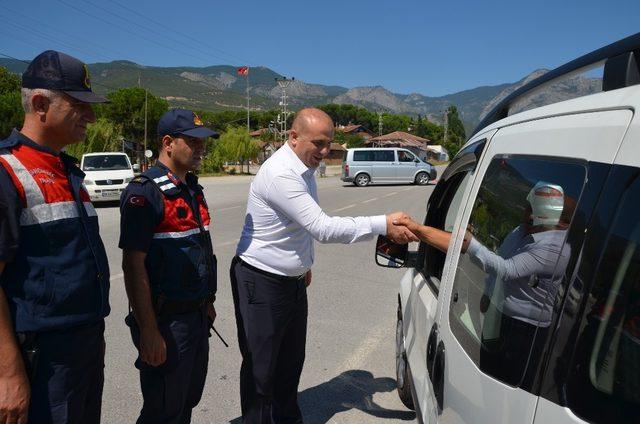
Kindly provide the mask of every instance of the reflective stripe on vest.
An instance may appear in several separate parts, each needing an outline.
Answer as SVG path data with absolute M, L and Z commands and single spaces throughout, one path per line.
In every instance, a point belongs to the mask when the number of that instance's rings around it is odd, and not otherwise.
M 75 202 L 71 201 L 51 203 L 46 203 L 44 196 L 40 188 L 27 168 L 12 154 L 8 153 L 0 155 L 10 167 L 22 185 L 25 193 L 26 207 L 22 211 L 20 218 L 21 226 L 36 225 L 59 220 L 79 217 L 79 212 Z M 89 216 L 98 216 L 91 202 L 83 202 L 86 211 Z
M 200 233 L 201 232 L 199 227 L 188 230 L 176 232 L 167 232 L 155 233 L 153 237 L 155 239 L 180 238 L 187 237 L 191 235 Z M 209 227 L 210 226 L 206 225 L 203 227 L 205 231 L 209 231 Z

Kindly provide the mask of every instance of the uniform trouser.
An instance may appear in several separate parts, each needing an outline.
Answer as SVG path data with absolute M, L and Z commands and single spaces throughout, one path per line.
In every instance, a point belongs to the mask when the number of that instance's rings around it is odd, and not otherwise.
M 104 378 L 104 320 L 96 324 L 86 325 L 69 329 L 43 332 L 37 334 L 35 344 L 38 350 L 33 380 L 31 384 L 31 396 L 28 422 L 36 424 L 61 423 L 83 423 L 91 424 L 100 422 L 102 397 Z
M 302 417 L 297 400 L 298 385 L 304 362 L 308 306 L 304 280 L 287 281 L 252 270 L 234 258 L 231 267 L 231 280 L 242 361 L 240 386 L 242 415 L 246 424 L 271 424 L 272 420 L 276 423 L 302 423 Z
M 164 317 L 158 320 L 158 325 L 167 347 L 166 361 L 155 368 L 137 359 L 135 365 L 140 371 L 140 379 L 143 398 L 143 406 L 137 423 L 160 423 L 167 424 L 190 423 L 192 410 L 199 402 L 203 392 L 208 366 L 209 341 L 208 322 L 206 306 L 196 311 Z M 130 328 L 134 344 L 138 349 L 140 337 L 139 328 L 132 314 L 125 319 Z

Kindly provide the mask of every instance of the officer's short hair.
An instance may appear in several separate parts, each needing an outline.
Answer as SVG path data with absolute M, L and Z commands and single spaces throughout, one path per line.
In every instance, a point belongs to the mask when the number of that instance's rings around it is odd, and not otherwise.
M 31 101 L 34 95 L 38 94 L 47 97 L 53 103 L 63 95 L 59 91 L 40 88 L 21 88 L 21 96 L 22 106 L 25 113 L 29 113 L 33 112 L 31 104 Z

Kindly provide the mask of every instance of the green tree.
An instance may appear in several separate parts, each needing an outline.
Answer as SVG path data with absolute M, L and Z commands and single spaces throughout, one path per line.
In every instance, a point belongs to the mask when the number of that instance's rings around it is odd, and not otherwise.
M 340 131 L 336 131 L 334 137 L 335 142 L 341 144 L 346 144 L 348 148 L 352 148 L 363 147 L 365 140 L 361 136 L 354 134 L 346 134 Z
M 121 126 L 122 134 L 125 138 L 141 142 L 144 138 L 145 106 L 145 89 L 136 87 L 120 89 L 107 95 L 110 102 L 95 109 L 97 116 L 108 120 Z M 160 118 L 168 109 L 168 102 L 148 92 L 147 99 L 147 116 L 148 140 L 157 140 L 156 127 Z M 156 147 L 156 143 L 152 141 L 150 144 Z
M 0 139 L 7 138 L 13 128 L 20 128 L 24 119 L 24 112 L 22 108 L 20 91 L 21 81 L 19 76 L 10 72 L 5 67 L 0 67 Z
M 66 148 L 67 153 L 79 159 L 84 153 L 110 151 L 120 151 L 122 147 L 122 130 L 120 126 L 101 116 L 95 123 L 91 124 L 87 127 L 87 135 L 85 141 L 71 145 Z
M 259 147 L 257 142 L 252 139 L 246 129 L 247 128 L 234 127 L 226 129 L 228 130 L 223 133 L 217 143 L 216 149 L 219 149 L 217 153 L 215 151 L 211 154 L 216 154 L 228 161 L 240 161 L 241 165 L 247 164 L 247 171 L 249 174 L 248 160 L 256 157 L 259 152 Z
M 443 144 L 452 157 L 460 150 L 466 139 L 466 135 L 464 126 L 458 114 L 457 106 L 452 105 L 447 109 L 448 129 L 447 138 Z

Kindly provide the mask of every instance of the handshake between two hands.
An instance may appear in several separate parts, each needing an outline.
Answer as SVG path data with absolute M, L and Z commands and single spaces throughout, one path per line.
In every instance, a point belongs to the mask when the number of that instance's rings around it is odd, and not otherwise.
M 420 226 L 421 225 L 412 220 L 410 216 L 403 212 L 395 212 L 390 214 L 386 215 L 387 225 L 387 237 L 393 242 L 399 244 L 405 244 L 414 241 L 420 241 L 416 234 Z

